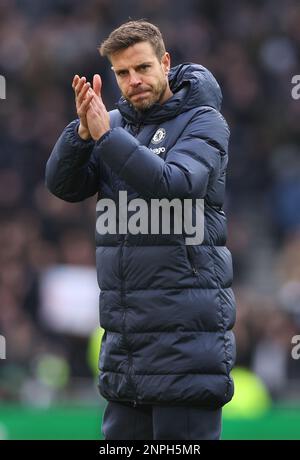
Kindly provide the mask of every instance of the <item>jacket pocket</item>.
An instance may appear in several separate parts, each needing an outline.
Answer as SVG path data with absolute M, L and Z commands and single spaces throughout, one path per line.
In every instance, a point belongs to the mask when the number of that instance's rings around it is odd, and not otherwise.
M 187 258 L 189 265 L 194 276 L 196 276 L 200 273 L 199 272 L 196 266 L 195 261 L 194 253 L 191 245 L 185 245 L 186 248 Z

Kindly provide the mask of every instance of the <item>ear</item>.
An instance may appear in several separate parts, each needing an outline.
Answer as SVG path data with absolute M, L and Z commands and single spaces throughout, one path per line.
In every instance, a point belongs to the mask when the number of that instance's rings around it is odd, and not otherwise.
M 170 69 L 171 62 L 170 58 L 170 54 L 167 52 L 166 51 L 162 58 L 161 63 L 164 71 L 166 75 L 167 75 Z

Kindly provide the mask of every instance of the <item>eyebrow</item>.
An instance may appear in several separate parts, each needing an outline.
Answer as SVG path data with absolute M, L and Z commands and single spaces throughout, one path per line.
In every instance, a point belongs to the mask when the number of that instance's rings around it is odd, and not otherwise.
M 137 69 L 145 65 L 151 65 L 152 63 L 152 61 L 146 61 L 139 64 L 137 65 L 133 68 Z M 115 70 L 113 66 L 110 68 L 116 72 L 116 73 L 124 71 L 125 71 L 129 70 L 125 68 L 116 69 Z

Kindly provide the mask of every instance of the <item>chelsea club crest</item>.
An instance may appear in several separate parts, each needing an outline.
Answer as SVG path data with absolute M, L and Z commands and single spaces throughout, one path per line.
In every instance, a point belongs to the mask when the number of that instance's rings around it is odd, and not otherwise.
M 151 143 L 157 144 L 161 142 L 165 137 L 166 136 L 166 132 L 164 128 L 159 128 L 155 133 L 151 140 Z

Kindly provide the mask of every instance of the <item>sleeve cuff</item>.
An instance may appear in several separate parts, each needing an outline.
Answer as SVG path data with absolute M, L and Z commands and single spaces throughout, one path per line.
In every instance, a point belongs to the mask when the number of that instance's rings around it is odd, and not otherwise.
M 101 142 L 103 141 L 109 136 L 112 130 L 110 129 L 99 138 L 96 143 L 99 144 L 103 143 Z
M 74 120 L 76 121 L 71 122 L 67 128 L 67 136 L 70 143 L 78 148 L 82 148 L 93 147 L 95 143 L 94 139 L 89 139 L 85 140 L 80 137 L 78 133 L 78 128 L 80 123 L 79 120 Z

